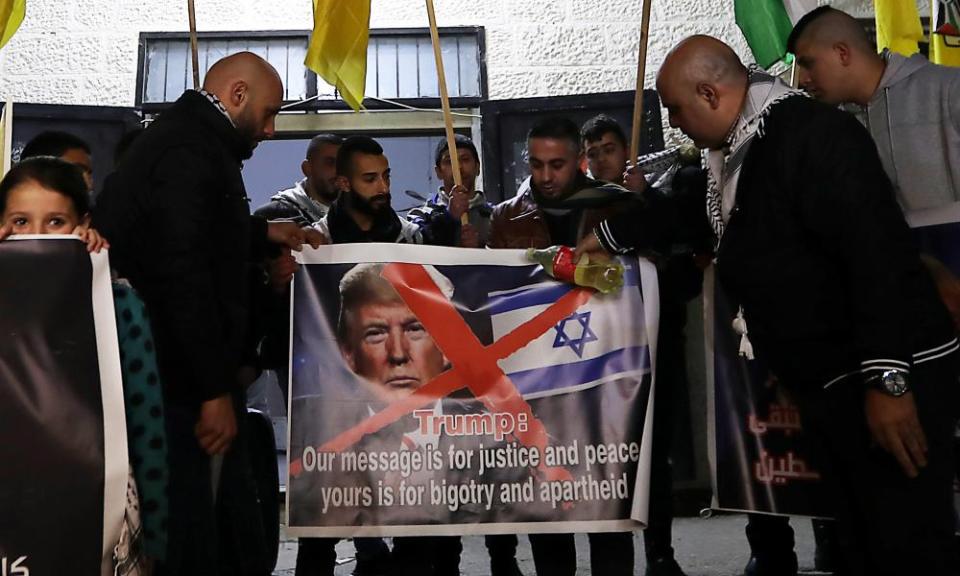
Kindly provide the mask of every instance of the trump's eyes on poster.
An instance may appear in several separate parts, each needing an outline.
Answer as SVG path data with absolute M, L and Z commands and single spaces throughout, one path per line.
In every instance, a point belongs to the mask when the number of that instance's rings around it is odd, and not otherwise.
M 294 284 L 291 312 L 289 526 L 293 535 L 318 536 L 494 533 L 525 531 L 607 531 L 634 528 L 645 522 L 658 297 L 655 271 L 647 261 L 627 260 L 626 287 L 608 296 L 554 281 L 517 251 L 487 251 L 389 245 L 345 245 L 306 251 Z

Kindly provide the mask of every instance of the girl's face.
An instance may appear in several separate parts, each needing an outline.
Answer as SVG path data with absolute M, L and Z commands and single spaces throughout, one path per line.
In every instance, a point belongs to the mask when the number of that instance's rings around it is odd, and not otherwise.
M 83 221 L 68 196 L 55 191 L 45 188 L 32 179 L 10 190 L 0 224 L 11 225 L 11 234 L 71 234 Z

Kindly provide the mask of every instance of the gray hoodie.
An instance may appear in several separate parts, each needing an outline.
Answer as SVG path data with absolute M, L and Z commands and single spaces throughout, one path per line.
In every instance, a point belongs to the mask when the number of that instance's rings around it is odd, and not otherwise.
M 908 58 L 895 53 L 884 52 L 887 66 L 876 92 L 865 109 L 858 115 L 869 130 L 877 146 L 884 168 L 894 185 L 898 200 L 905 211 L 934 208 L 960 200 L 960 69 L 934 65 L 918 54 Z

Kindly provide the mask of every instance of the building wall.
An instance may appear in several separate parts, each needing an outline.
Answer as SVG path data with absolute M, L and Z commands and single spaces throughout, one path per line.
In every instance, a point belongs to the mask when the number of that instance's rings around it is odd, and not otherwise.
M 488 83 L 491 98 L 500 99 L 634 89 L 641 0 L 435 0 L 440 26 L 480 25 L 486 28 Z M 183 31 L 187 29 L 186 0 L 87 0 L 78 3 L 59 0 L 28 0 L 26 18 L 18 34 L 0 53 L 0 99 L 44 103 L 129 106 L 134 104 L 138 34 L 143 31 Z M 647 79 L 650 83 L 666 51 L 680 38 L 693 33 L 710 33 L 731 42 L 743 56 L 749 54 L 733 19 L 733 0 L 653 0 Z M 196 0 L 198 26 L 201 31 L 302 30 L 312 28 L 311 0 Z M 427 20 L 423 0 L 373 0 L 372 27 L 426 27 Z

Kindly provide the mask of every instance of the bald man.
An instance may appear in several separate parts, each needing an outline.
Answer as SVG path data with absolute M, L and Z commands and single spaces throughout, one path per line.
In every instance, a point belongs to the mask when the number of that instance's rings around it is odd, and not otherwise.
M 251 216 L 240 170 L 259 142 L 272 136 L 282 97 L 282 83 L 272 66 L 254 54 L 240 53 L 219 61 L 208 70 L 202 91 L 188 90 L 135 141 L 113 174 L 107 178 L 93 218 L 99 231 L 111 240 L 111 263 L 143 297 L 151 316 L 164 395 L 170 459 L 169 555 L 159 563 L 160 574 L 216 574 L 220 569 L 239 574 L 251 566 L 232 566 L 233 558 L 218 558 L 210 457 L 227 452 L 237 432 L 236 407 L 242 405 L 237 379 L 247 314 L 246 272 L 248 263 L 262 258 L 271 242 L 297 250 L 306 239 L 318 243 L 318 237 L 292 223 L 273 223 Z M 264 565 L 252 567 L 267 574 L 272 567 Z M 255 550 L 247 549 L 248 558 L 258 558 Z
M 841 573 L 857 575 L 958 574 L 952 543 L 952 431 L 958 416 L 957 341 L 951 322 L 920 259 L 870 136 L 852 116 L 814 101 L 760 71 L 748 71 L 729 47 L 714 38 L 696 35 L 681 42 L 669 53 L 658 75 L 657 87 L 671 123 L 708 151 L 709 182 L 705 210 L 716 244 L 716 277 L 746 319 L 745 337 L 798 402 L 806 429 L 822 449 L 818 464 L 833 495 L 843 554 Z M 676 227 L 676 220 L 641 210 L 602 223 L 578 248 L 578 252 L 622 252 L 655 244 Z
M 934 209 L 960 200 L 960 68 L 934 65 L 920 54 L 907 57 L 885 50 L 879 55 L 860 23 L 850 15 L 828 6 L 822 6 L 809 13 L 798 21 L 788 41 L 788 49 L 796 55 L 800 85 L 817 99 L 833 105 L 848 104 L 870 131 L 887 174 L 893 183 L 899 202 L 905 211 Z

